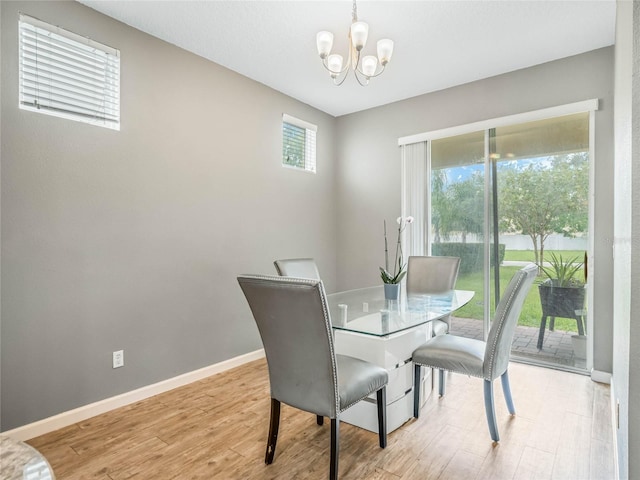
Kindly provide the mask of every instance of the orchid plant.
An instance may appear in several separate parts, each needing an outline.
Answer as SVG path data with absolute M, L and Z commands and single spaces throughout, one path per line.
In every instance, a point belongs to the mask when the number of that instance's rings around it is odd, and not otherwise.
M 385 258 L 385 268 L 379 266 L 382 280 L 386 284 L 399 284 L 406 274 L 406 263 L 404 263 L 401 241 L 401 235 L 405 228 L 415 220 L 412 216 L 406 217 L 397 217 L 398 229 L 395 256 L 392 273 L 389 267 L 388 242 L 387 237 L 386 219 L 384 222 L 384 236 Z

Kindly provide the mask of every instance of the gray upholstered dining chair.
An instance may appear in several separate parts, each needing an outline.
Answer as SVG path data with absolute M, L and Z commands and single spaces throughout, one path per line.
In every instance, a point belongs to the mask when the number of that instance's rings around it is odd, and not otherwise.
M 500 376 L 509 414 L 516 415 L 509 384 L 508 367 L 511 345 L 524 300 L 538 272 L 538 265 L 530 264 L 514 274 L 497 306 L 487 342 L 453 335 L 441 335 L 432 338 L 413 352 L 415 384 L 420 380 L 421 366 L 439 369 L 439 395 L 444 396 L 444 370 L 484 379 L 484 399 L 486 416 L 492 440 L 498 442 L 499 438 L 494 405 L 493 381 Z M 414 417 L 418 419 L 420 402 L 420 389 L 416 388 L 414 392 Z
M 293 258 L 291 259 L 282 259 L 274 261 L 274 265 L 279 276 L 301 278 L 305 278 L 317 280 L 321 279 L 317 266 L 313 258 Z M 323 425 L 324 416 L 317 415 L 317 425 Z
M 408 260 L 406 287 L 407 295 L 425 293 L 441 293 L 454 289 L 459 271 L 460 257 L 434 256 L 410 256 Z M 447 316 L 431 322 L 432 328 L 432 332 L 434 336 L 448 333 L 450 326 L 450 316 Z
M 251 309 L 263 343 L 268 365 L 271 394 L 271 413 L 265 460 L 265 464 L 272 464 L 278 435 L 281 402 L 302 410 L 331 418 L 330 480 L 338 478 L 339 427 L 340 414 L 351 406 L 376 392 L 377 400 L 379 443 L 381 448 L 386 448 L 386 385 L 389 377 L 386 369 L 363 360 L 343 355 L 335 354 L 330 316 L 323 284 L 320 280 L 273 276 L 241 275 L 238 280 Z
M 320 280 L 320 274 L 313 258 L 296 258 L 292 259 L 283 259 L 274 261 L 274 264 L 277 271 L 278 275 L 289 277 L 306 278 Z

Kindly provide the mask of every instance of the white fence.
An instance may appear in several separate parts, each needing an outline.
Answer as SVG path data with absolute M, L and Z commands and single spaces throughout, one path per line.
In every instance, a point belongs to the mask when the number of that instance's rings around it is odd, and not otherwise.
M 571 238 L 558 234 L 552 234 L 545 240 L 544 244 L 545 250 L 587 250 L 587 239 L 586 235 L 581 237 Z M 505 250 L 533 250 L 533 246 L 531 238 L 526 235 L 502 234 L 500 237 L 500 243 L 505 245 Z M 474 234 L 467 234 L 466 239 L 466 243 L 482 242 L 481 238 Z M 462 242 L 462 235 L 450 235 L 447 240 L 442 240 L 448 242 Z

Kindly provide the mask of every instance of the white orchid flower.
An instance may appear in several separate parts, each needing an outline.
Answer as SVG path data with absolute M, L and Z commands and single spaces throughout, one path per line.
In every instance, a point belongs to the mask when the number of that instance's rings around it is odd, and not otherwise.
M 385 264 L 385 268 L 380 267 L 381 277 L 385 284 L 397 284 L 401 282 L 406 273 L 406 264 L 403 260 L 403 255 L 401 241 L 401 235 L 407 225 L 413 223 L 415 217 L 409 216 L 405 217 L 399 216 L 396 220 L 398 224 L 398 234 L 396 246 L 395 258 L 392 272 L 389 267 L 388 248 L 386 225 L 386 219 L 383 223 L 384 227 Z

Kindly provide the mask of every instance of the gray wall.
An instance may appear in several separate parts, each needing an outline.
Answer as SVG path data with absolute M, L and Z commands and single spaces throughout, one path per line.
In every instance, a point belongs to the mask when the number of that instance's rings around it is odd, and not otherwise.
M 597 112 L 595 262 L 596 282 L 595 368 L 611 372 L 612 258 L 612 90 L 613 48 L 604 49 L 335 119 L 223 68 L 128 27 L 74 2 L 20 3 L 0 2 L 2 71 L 1 150 L 2 305 L 1 374 L 2 426 L 5 430 L 260 348 L 260 341 L 234 277 L 241 272 L 273 272 L 273 258 L 314 255 L 329 291 L 379 283 L 377 267 L 383 262 L 381 220 L 392 220 L 399 214 L 400 184 L 398 137 L 591 98 L 601 98 L 601 110 Z M 17 10 L 121 49 L 122 57 L 122 130 L 117 132 L 18 110 L 17 105 Z M 318 175 L 311 175 L 280 168 L 281 113 L 285 112 L 318 124 Z M 125 349 L 125 368 L 111 370 L 111 351 Z M 160 72 L 162 63 L 172 67 Z
M 113 20 L 75 2 L 2 3 L 2 143 L 1 147 L 2 289 L 2 430 L 9 429 L 261 348 L 259 336 L 235 278 L 240 272 L 274 273 L 272 260 L 292 256 L 315 256 L 329 291 L 335 284 L 335 150 L 334 118 L 233 72 Z M 18 10 L 121 50 L 122 81 L 121 86 L 122 128 L 119 132 L 18 109 L 17 27 Z M 285 112 L 318 125 L 317 176 L 281 167 L 281 114 Z M 125 367 L 111 369 L 112 350 L 125 350 Z
M 621 479 L 640 478 L 640 457 L 629 453 L 640 450 L 640 313 L 640 299 L 637 294 L 640 289 L 640 2 L 617 1 L 615 72 L 615 164 L 614 297 L 614 345 L 612 391 L 614 404 L 619 401 L 619 427 L 616 432 L 619 456 L 618 465 Z
M 377 284 L 378 280 L 377 266 L 383 264 L 382 220 L 393 221 L 400 213 L 400 153 L 397 141 L 399 137 L 595 98 L 600 98 L 600 110 L 596 112 L 595 187 L 595 245 L 593 270 L 595 277 L 594 293 L 595 345 L 594 368 L 609 373 L 612 367 L 612 322 L 613 146 L 612 122 L 613 108 L 613 48 L 610 47 L 406 100 L 358 113 L 337 118 L 339 136 L 337 177 L 340 212 L 338 231 L 338 289 Z

